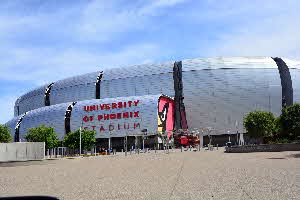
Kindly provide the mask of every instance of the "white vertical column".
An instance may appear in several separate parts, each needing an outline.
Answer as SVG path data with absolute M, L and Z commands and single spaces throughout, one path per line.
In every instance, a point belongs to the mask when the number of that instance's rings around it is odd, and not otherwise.
M 199 136 L 200 142 L 200 147 L 203 148 L 204 141 L 203 140 L 203 134 L 200 134 L 200 138 Z

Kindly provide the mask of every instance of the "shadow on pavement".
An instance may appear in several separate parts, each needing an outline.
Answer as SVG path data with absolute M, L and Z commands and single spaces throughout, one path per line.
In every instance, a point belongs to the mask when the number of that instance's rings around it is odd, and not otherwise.
M 59 200 L 59 199 L 55 197 L 45 196 L 17 196 L 15 197 L 0 197 L 0 200 Z
M 296 158 L 300 158 L 300 153 L 295 153 L 297 154 L 293 154 L 289 155 L 289 157 Z
M 9 167 L 26 166 L 35 165 L 39 165 L 54 164 L 53 162 L 50 162 L 55 160 L 30 160 L 28 161 L 12 161 L 4 162 L 0 162 L 0 167 Z

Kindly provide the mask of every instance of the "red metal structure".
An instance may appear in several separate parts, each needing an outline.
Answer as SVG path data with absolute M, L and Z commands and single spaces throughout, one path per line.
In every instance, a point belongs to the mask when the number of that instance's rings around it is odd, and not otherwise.
M 181 147 L 181 146 L 185 147 L 188 146 L 192 146 L 194 147 L 199 145 L 200 143 L 200 139 L 198 137 L 191 134 L 186 133 L 182 133 L 180 134 L 174 135 L 174 143 L 176 147 Z

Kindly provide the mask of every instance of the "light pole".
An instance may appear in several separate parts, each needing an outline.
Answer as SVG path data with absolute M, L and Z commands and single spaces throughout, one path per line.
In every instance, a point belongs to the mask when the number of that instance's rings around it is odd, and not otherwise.
M 196 135 L 198 136 L 199 142 L 198 147 L 198 151 L 200 151 L 201 142 L 200 139 L 200 132 L 198 128 L 196 130 Z
M 200 144 L 199 149 L 200 151 L 201 146 L 203 148 L 204 141 L 203 137 L 204 139 L 204 133 L 203 135 L 204 132 L 202 128 L 201 131 L 201 136 L 199 132 L 199 134 L 200 138 L 198 139 L 200 140 L 199 142 Z
M 81 156 L 81 152 L 82 144 L 81 143 L 82 143 L 81 139 L 82 131 L 82 126 L 80 126 L 80 148 L 79 149 L 80 153 L 79 156 Z
M 141 130 L 142 134 L 142 141 L 143 143 L 142 144 L 143 152 L 145 152 L 144 143 L 145 137 L 147 134 L 147 129 L 143 129 Z
M 127 156 L 127 130 L 126 133 L 124 140 L 125 146 L 124 144 L 125 148 L 125 156 Z
M 80 142 L 79 146 L 80 144 L 79 151 L 80 151 L 79 156 L 81 156 L 82 144 L 82 133 L 83 121 L 81 121 L 80 131 L 79 130 L 80 134 Z M 83 119 L 83 115 L 81 115 L 81 120 Z
M 238 144 L 239 138 L 238 125 L 238 121 L 236 121 L 235 126 L 236 126 L 236 130 L 237 140 L 236 139 L 237 143 L 236 141 L 237 145 L 240 145 Z
M 212 128 L 211 127 L 207 127 L 209 139 L 209 147 L 211 144 L 211 137 L 210 132 L 211 134 Z
M 229 142 L 231 142 L 230 139 L 230 131 L 227 131 L 227 132 L 229 136 Z
M 164 132 L 161 132 L 161 135 L 163 147 L 164 153 L 166 152 L 165 149 L 166 151 L 165 145 L 165 141 Z

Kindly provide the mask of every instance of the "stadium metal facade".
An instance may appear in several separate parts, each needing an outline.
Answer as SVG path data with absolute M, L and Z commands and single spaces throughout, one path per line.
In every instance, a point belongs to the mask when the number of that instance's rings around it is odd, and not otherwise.
M 257 57 L 231 57 L 227 58 L 204 58 L 185 60 L 177 62 L 171 62 L 137 65 L 112 69 L 76 76 L 44 85 L 29 92 L 18 98 L 15 103 L 14 112 L 15 117 L 5 124 L 11 127 L 11 134 L 15 136 L 15 140 L 23 139 L 27 132 L 28 128 L 39 126 L 43 124 L 53 126 L 61 138 L 70 131 L 74 131 L 81 126 L 100 129 L 102 121 L 98 119 L 99 115 L 127 112 L 133 112 L 140 111 L 139 116 L 135 118 L 119 119 L 118 124 L 130 123 L 133 128 L 135 123 L 139 123 L 139 129 L 123 129 L 133 135 L 144 128 L 151 132 L 161 131 L 159 119 L 165 118 L 160 107 L 158 101 L 162 95 L 173 101 L 171 114 L 174 118 L 174 122 L 170 122 L 174 129 L 190 129 L 212 127 L 214 131 L 210 134 L 220 135 L 231 131 L 231 133 L 244 132 L 242 121 L 244 114 L 257 109 L 271 111 L 276 115 L 280 114 L 282 106 L 289 105 L 300 101 L 300 63 L 279 58 Z M 140 107 L 122 108 L 116 112 L 112 109 L 113 103 L 133 101 L 141 101 Z M 119 132 L 105 131 L 97 133 L 97 137 L 119 137 L 124 135 L 120 128 Z M 94 110 L 92 116 L 86 109 L 96 105 L 98 110 Z M 110 109 L 99 109 L 102 104 L 110 104 Z M 95 120 L 92 125 L 85 117 L 91 116 Z M 115 130 L 118 125 L 113 125 Z M 106 126 L 110 126 L 109 122 Z

